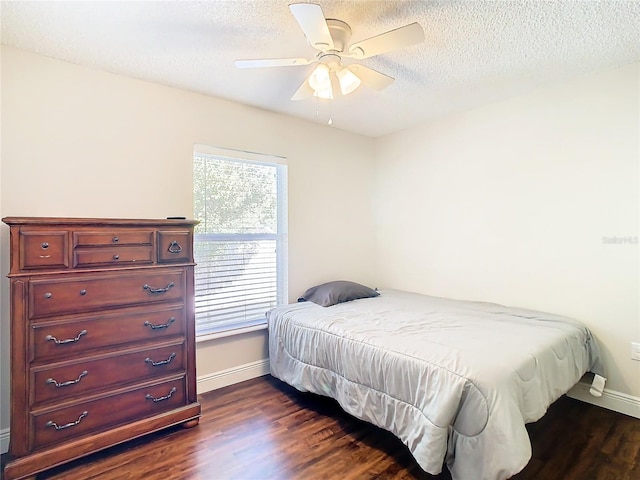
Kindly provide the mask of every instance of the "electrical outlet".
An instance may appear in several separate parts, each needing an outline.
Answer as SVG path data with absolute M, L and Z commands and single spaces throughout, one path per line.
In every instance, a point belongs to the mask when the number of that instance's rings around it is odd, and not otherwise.
M 640 361 L 640 343 L 636 342 L 631 342 L 631 359 L 634 360 Z

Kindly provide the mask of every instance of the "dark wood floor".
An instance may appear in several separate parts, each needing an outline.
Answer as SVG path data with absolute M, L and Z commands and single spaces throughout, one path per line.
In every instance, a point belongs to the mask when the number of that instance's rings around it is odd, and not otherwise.
M 37 480 L 115 480 L 256 479 L 415 479 L 450 480 L 448 471 L 434 477 L 424 473 L 415 462 L 404 445 L 389 433 L 353 418 L 343 412 L 332 400 L 299 392 L 271 377 L 266 376 L 202 395 L 203 415 L 199 426 L 191 429 L 173 428 L 96 454 L 39 475 Z M 640 480 L 640 420 L 629 417 L 564 397 L 554 404 L 542 420 L 528 427 L 533 445 L 533 458 L 525 469 L 513 478 L 519 480 Z

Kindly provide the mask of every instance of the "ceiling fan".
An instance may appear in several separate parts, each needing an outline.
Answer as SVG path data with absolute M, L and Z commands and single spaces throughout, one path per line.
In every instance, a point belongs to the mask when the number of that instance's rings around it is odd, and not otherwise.
M 392 77 L 359 64 L 353 63 L 347 65 L 342 63 L 343 58 L 359 60 L 385 53 L 424 41 L 424 31 L 418 23 L 413 23 L 352 44 L 347 47 L 352 33 L 350 26 L 346 22 L 335 19 L 326 19 L 320 5 L 307 3 L 295 3 L 288 6 L 311 46 L 319 51 L 314 59 L 298 58 L 237 60 L 234 65 L 239 68 L 251 68 L 301 66 L 318 63 L 313 71 L 294 94 L 290 100 L 300 100 L 312 97 L 331 99 L 339 92 L 343 95 L 351 93 L 362 84 L 376 90 L 382 90 L 395 81 Z

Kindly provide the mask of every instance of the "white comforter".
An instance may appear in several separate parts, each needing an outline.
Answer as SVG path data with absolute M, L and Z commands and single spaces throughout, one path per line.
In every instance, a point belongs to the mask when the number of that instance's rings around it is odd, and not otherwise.
M 362 299 L 325 308 L 311 303 L 297 303 L 276 308 L 268 313 L 271 374 L 297 388 L 335 398 L 346 412 L 392 432 L 406 444 L 421 467 L 430 474 L 439 474 L 445 461 L 454 480 L 505 479 L 520 471 L 531 458 L 531 448 L 525 424 L 541 418 L 551 403 L 571 388 L 587 370 L 604 376 L 597 346 L 588 329 L 576 321 L 549 314 L 486 303 L 457 301 L 391 290 L 376 298 Z

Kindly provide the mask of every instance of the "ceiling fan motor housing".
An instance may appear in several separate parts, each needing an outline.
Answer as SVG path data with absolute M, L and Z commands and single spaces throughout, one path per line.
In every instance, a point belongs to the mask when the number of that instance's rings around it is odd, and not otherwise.
M 331 51 L 343 52 L 351 37 L 352 31 L 349 25 L 345 22 L 340 20 L 334 19 L 325 19 L 331 36 L 333 41 L 334 47 Z

